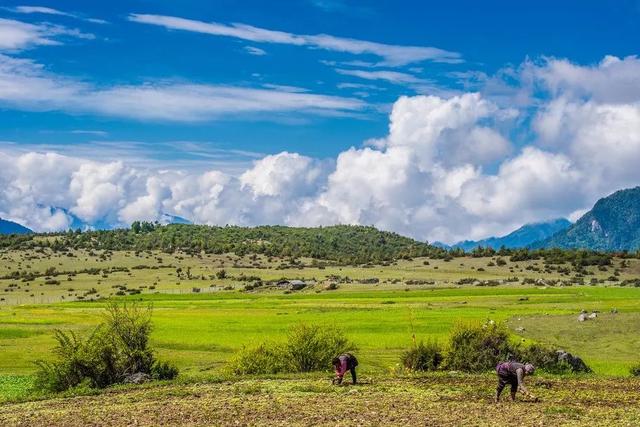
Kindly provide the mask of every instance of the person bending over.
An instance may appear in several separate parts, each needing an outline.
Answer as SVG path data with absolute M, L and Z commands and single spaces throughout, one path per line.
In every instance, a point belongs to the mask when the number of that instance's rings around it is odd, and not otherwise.
M 355 356 L 349 353 L 345 353 L 333 359 L 332 364 L 335 370 L 336 376 L 333 381 L 333 384 L 341 384 L 344 376 L 347 371 L 350 371 L 352 379 L 352 382 L 355 386 L 356 382 L 356 372 L 355 368 L 358 366 L 358 362 Z
M 496 392 L 495 401 L 497 403 L 499 402 L 501 393 L 507 384 L 510 384 L 511 393 L 511 397 L 515 402 L 517 390 L 518 390 L 525 395 L 530 397 L 536 401 L 539 401 L 533 394 L 529 392 L 524 383 L 525 376 L 532 375 L 535 370 L 534 366 L 530 363 L 524 364 L 513 361 L 508 362 L 502 362 L 497 365 L 496 370 L 498 378 L 498 384 Z

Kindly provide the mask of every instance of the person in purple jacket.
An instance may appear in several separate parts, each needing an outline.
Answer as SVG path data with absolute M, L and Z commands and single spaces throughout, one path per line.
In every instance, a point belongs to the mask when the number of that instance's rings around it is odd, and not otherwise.
M 498 403 L 502 392 L 506 385 L 509 384 L 511 391 L 511 398 L 515 401 L 517 392 L 518 390 L 525 395 L 530 397 L 538 402 L 538 398 L 528 391 L 524 383 L 525 376 L 532 375 L 535 370 L 534 366 L 530 363 L 524 364 L 513 361 L 509 362 L 502 362 L 497 365 L 496 370 L 498 378 L 498 385 L 496 391 L 495 402 Z
M 333 381 L 333 384 L 341 384 L 344 376 L 347 371 L 350 371 L 352 379 L 352 382 L 355 386 L 356 382 L 356 373 L 355 368 L 359 365 L 356 357 L 349 353 L 345 353 L 333 359 L 332 364 L 334 368 L 336 376 Z

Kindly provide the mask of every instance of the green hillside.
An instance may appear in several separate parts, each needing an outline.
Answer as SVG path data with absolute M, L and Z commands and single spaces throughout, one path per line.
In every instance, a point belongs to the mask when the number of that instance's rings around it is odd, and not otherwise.
M 533 246 L 536 247 L 581 248 L 604 251 L 636 250 L 640 248 L 640 186 L 630 189 L 620 190 L 607 197 L 601 199 L 594 205 L 593 209 L 580 218 L 574 225 Z
M 19 248 L 32 248 L 43 245 L 59 249 L 145 250 L 161 250 L 167 252 L 181 251 L 195 253 L 234 253 L 238 255 L 255 254 L 283 257 L 303 257 L 353 263 L 375 262 L 420 256 L 442 255 L 446 251 L 397 234 L 378 230 L 373 227 L 343 225 L 314 228 L 302 228 L 279 226 L 242 227 L 232 226 L 221 227 L 213 226 L 174 224 L 163 226 L 147 223 L 134 223 L 130 229 L 84 232 L 74 232 L 52 235 L 39 235 L 0 237 L 0 247 Z

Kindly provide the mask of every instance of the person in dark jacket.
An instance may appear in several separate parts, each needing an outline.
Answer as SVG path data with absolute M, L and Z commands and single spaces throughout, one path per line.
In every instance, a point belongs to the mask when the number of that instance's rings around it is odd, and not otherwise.
M 517 392 L 518 390 L 525 395 L 530 397 L 536 401 L 539 401 L 533 394 L 529 392 L 524 383 L 525 376 L 531 375 L 534 373 L 535 369 L 533 365 L 528 363 L 524 364 L 513 361 L 508 362 L 502 362 L 497 365 L 496 370 L 498 378 L 498 384 L 496 392 L 495 401 L 497 403 L 499 402 L 501 393 L 507 384 L 510 384 L 511 394 L 511 398 L 515 401 Z
M 357 380 L 356 377 L 356 372 L 355 368 L 358 366 L 358 362 L 355 356 L 349 353 L 345 353 L 333 359 L 332 364 L 334 368 L 336 376 L 333 381 L 333 384 L 341 384 L 344 376 L 347 371 L 350 371 L 352 379 L 352 383 L 355 385 Z

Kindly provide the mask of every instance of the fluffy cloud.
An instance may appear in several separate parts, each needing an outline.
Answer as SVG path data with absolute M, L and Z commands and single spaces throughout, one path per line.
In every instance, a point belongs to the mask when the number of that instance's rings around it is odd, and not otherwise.
M 199 174 L 136 168 L 124 162 L 99 162 L 50 154 L 0 155 L 0 216 L 19 221 L 38 230 L 65 229 L 75 216 L 88 223 L 125 225 L 136 219 L 159 220 L 164 214 L 177 215 L 202 224 L 264 224 L 315 225 L 341 223 L 370 224 L 418 238 L 450 242 L 504 233 L 527 222 L 566 216 L 574 219 L 601 197 L 620 188 L 637 185 L 640 181 L 640 94 L 634 95 L 635 86 L 625 93 L 617 87 L 635 82 L 627 67 L 635 67 L 636 58 L 607 58 L 597 65 L 582 67 L 552 60 L 540 65 L 527 64 L 521 68 L 538 88 L 548 92 L 548 96 L 539 98 L 532 114 L 529 107 L 518 111 L 502 106 L 477 92 L 444 98 L 435 96 L 400 97 L 390 113 L 389 132 L 366 147 L 351 148 L 339 154 L 334 161 L 323 162 L 295 153 L 284 152 L 259 159 L 248 169 L 236 175 L 213 170 Z M 514 127 L 530 123 L 525 141 L 511 141 Z M 604 86 L 608 80 L 613 88 L 609 94 Z
M 242 189 L 250 189 L 254 197 L 267 196 L 277 196 L 281 194 L 288 194 L 292 196 L 304 196 L 316 190 L 322 171 L 319 165 L 314 164 L 313 159 L 294 153 L 283 152 L 279 154 L 267 156 L 255 163 L 253 168 L 243 173 L 240 179 Z
M 594 193 L 599 194 L 611 192 L 619 188 L 638 185 L 640 178 L 640 173 L 637 165 L 640 158 L 640 106 L 638 102 L 627 104 L 600 104 L 593 101 L 583 102 L 560 99 L 552 102 L 537 114 L 534 126 L 540 136 L 542 143 L 552 149 L 565 152 L 579 168 L 585 172 L 582 185 L 588 187 Z
M 536 81 L 542 82 L 552 93 L 554 97 L 564 96 L 573 99 L 591 100 L 598 103 L 622 103 L 637 102 L 640 98 L 640 60 L 635 56 L 630 56 L 622 59 L 614 56 L 607 56 L 599 63 L 592 66 L 583 66 L 572 63 L 565 59 L 549 59 L 539 66 L 529 63 L 525 65 L 524 73 L 531 73 Z
M 483 122 L 492 123 L 507 120 L 516 114 L 512 111 L 499 109 L 496 105 L 484 99 L 478 93 L 470 93 L 460 96 L 455 96 L 448 99 L 432 96 L 401 97 L 395 104 L 391 114 L 390 132 L 383 145 L 390 147 L 409 147 L 414 150 L 423 168 L 427 169 L 437 162 L 452 165 L 468 163 L 483 164 L 503 158 L 510 152 L 510 144 L 497 130 L 486 126 Z

